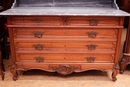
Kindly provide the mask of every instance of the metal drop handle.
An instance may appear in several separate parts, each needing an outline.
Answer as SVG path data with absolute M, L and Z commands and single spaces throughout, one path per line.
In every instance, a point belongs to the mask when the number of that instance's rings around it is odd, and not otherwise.
M 33 22 L 39 23 L 43 21 L 44 20 L 40 19 L 37 18 L 35 19 L 30 20 Z
M 94 19 L 90 19 L 92 20 L 87 20 L 89 21 L 89 25 L 92 26 L 97 26 L 99 21 Z
M 86 60 L 90 63 L 94 62 L 96 58 L 94 57 L 86 57 Z
M 39 56 L 40 57 L 35 57 L 37 63 L 43 62 L 44 60 L 44 58 Z
M 39 38 L 41 38 L 43 34 L 43 32 L 37 31 L 32 33 L 34 34 L 34 37 Z
M 91 51 L 92 50 L 96 50 L 97 45 L 91 44 L 90 45 L 86 45 L 89 51 L 90 50 Z
M 88 37 L 92 38 L 96 38 L 96 37 L 98 33 L 93 31 L 89 32 L 87 32 L 88 36 Z
M 43 46 L 45 45 L 42 44 L 34 44 L 33 47 L 34 45 L 35 49 L 40 51 L 43 50 Z

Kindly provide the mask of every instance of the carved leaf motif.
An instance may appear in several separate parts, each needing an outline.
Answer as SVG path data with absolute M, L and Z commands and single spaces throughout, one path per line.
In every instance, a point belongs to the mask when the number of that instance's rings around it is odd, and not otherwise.
M 80 70 L 82 68 L 80 66 L 76 66 L 68 65 L 50 65 L 49 68 L 57 72 L 62 75 L 67 75 L 72 73 L 76 70 Z
M 17 37 L 17 33 L 16 29 L 13 29 L 14 37 Z

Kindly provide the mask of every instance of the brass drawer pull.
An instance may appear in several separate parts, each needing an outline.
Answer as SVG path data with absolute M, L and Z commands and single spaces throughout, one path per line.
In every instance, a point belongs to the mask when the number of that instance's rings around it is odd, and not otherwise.
M 90 50 L 96 50 L 97 45 L 89 44 L 91 45 L 86 45 L 89 51 Z
M 96 32 L 92 32 L 94 31 L 90 32 L 87 32 L 88 36 L 88 37 L 92 38 L 96 38 L 96 37 L 98 33 Z
M 44 60 L 44 58 L 39 56 L 40 57 L 35 57 L 37 63 L 43 62 Z
M 90 63 L 94 62 L 96 58 L 94 57 L 86 57 L 87 61 Z
M 36 18 L 37 19 L 33 19 L 30 21 L 37 23 L 39 23 L 43 21 L 43 20 Z
M 35 49 L 40 51 L 43 50 L 43 44 L 34 44 L 33 47 L 34 45 Z
M 87 20 L 89 21 L 89 25 L 92 26 L 97 26 L 99 21 L 94 19 L 90 19 L 92 20 Z
M 43 32 L 37 31 L 32 33 L 34 34 L 34 37 L 39 38 L 41 38 L 43 34 Z

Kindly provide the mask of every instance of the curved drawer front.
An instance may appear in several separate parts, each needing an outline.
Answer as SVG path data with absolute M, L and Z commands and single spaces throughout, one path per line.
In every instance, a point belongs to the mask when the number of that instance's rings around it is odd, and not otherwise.
M 118 26 L 119 24 L 119 17 L 96 17 L 92 16 L 94 17 L 68 17 L 67 21 L 67 25 L 71 25 L 80 26 Z
M 52 37 L 56 36 L 54 37 L 59 36 L 57 37 L 64 36 L 80 36 L 80 37 L 84 36 L 84 37 L 92 39 L 97 38 L 117 38 L 118 29 L 83 29 L 81 28 L 77 29 L 73 29 L 67 28 L 69 29 L 65 28 L 13 28 L 14 36 L 16 38 L 38 38 L 51 37 L 52 35 Z
M 16 41 L 14 45 L 15 45 L 15 49 L 18 50 L 20 49 L 25 50 L 30 50 L 28 49 L 32 50 L 30 49 L 35 50 L 40 50 L 41 51 L 47 48 L 59 48 L 57 49 L 62 48 L 83 48 L 89 51 L 98 50 L 103 49 L 110 50 L 114 50 L 115 52 L 116 46 L 116 42 L 90 42 L 92 41 L 88 42 L 72 42 L 74 43 L 70 42 L 64 42 L 64 39 L 63 41 L 58 43 L 57 41 L 51 43 L 42 41 L 38 42 L 34 42 L 36 43 L 32 42 L 32 44 L 30 39 L 30 43 L 28 42 L 29 43 L 25 42 L 20 43 L 22 42 L 18 42 Z
M 79 62 L 77 63 L 83 62 L 87 63 L 100 62 L 113 62 L 114 60 L 114 55 L 112 54 L 38 54 L 32 53 L 34 54 L 19 53 L 21 54 L 16 54 L 16 58 L 17 62 L 22 61 L 30 61 L 40 63 L 44 63 L 49 62 L 47 63 L 54 62 L 62 62 L 60 63 L 65 62 L 69 62 L 67 63 L 72 62 Z
M 48 63 L 43 63 L 45 64 L 41 63 L 29 62 L 16 62 L 17 66 L 17 69 L 20 70 L 23 68 L 27 70 L 34 69 L 34 68 L 37 69 L 43 70 L 51 72 L 57 72 L 63 75 L 72 73 L 73 72 L 81 72 L 92 69 L 93 71 L 93 69 L 98 70 L 108 70 L 113 69 L 114 65 L 114 63 L 57 63 L 59 64 L 55 63 L 52 64 Z M 67 69 L 67 73 L 64 73 L 64 71 L 66 71 Z
M 11 20 L 12 24 L 15 25 L 24 25 L 24 26 L 28 25 L 32 25 L 33 27 L 33 25 L 44 26 L 45 25 L 46 26 L 50 25 L 48 26 L 55 25 L 63 25 L 63 19 L 62 18 L 57 16 L 56 18 L 56 16 L 52 17 L 54 16 L 50 16 L 38 17 L 39 16 L 35 17 L 36 16 L 30 17 L 25 16 L 27 17 L 22 16 L 24 17 L 12 17 Z

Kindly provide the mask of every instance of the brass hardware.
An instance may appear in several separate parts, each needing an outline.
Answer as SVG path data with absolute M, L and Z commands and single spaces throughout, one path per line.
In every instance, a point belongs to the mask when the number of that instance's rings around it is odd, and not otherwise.
M 33 19 L 30 21 L 34 22 L 39 23 L 43 21 L 43 20 L 36 18 L 37 19 Z
M 35 57 L 37 63 L 43 62 L 44 60 L 44 58 L 39 56 L 40 57 Z
M 95 50 L 97 46 L 98 45 L 89 44 L 91 45 L 86 45 L 88 48 L 88 50 Z
M 43 44 L 34 44 L 33 47 L 34 45 L 35 49 L 40 51 L 43 50 Z
M 39 38 L 41 38 L 43 34 L 43 32 L 37 31 L 32 33 L 34 34 L 34 37 Z
M 96 58 L 94 57 L 86 57 L 87 61 L 90 63 L 94 62 Z
M 98 33 L 96 32 L 92 32 L 94 31 L 90 32 L 87 32 L 88 36 L 88 37 L 92 38 L 96 38 L 96 37 Z
M 89 25 L 92 26 L 97 26 L 97 25 L 99 21 L 94 19 L 90 19 L 92 20 L 87 20 L 89 21 Z

